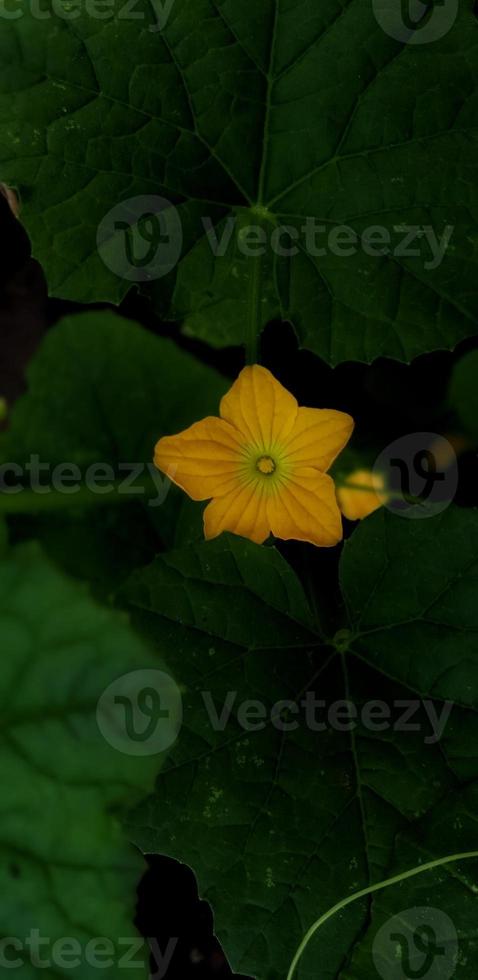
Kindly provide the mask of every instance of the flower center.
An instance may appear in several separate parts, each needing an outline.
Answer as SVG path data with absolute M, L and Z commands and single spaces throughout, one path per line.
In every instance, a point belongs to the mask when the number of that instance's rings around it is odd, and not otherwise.
M 256 462 L 256 468 L 261 474 L 269 476 L 275 472 L 276 468 L 276 464 L 272 457 L 265 455 L 259 458 Z

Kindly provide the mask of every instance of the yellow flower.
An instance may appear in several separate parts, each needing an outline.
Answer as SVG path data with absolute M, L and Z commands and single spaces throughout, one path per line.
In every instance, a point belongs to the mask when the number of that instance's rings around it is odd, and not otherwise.
M 346 483 L 337 489 L 337 496 L 340 509 L 346 518 L 353 521 L 362 519 L 368 516 L 384 504 L 388 498 L 385 487 L 384 477 L 379 473 L 364 469 L 357 469 L 347 476 Z
M 305 540 L 319 546 L 331 547 L 342 539 L 342 521 L 336 498 L 334 482 L 326 472 L 349 439 L 354 425 L 351 416 L 338 411 L 299 407 L 295 398 L 263 367 L 256 365 L 243 370 L 220 404 L 220 418 L 207 417 L 178 435 L 160 439 L 155 448 L 155 464 L 195 500 L 212 499 L 204 513 L 205 536 L 210 540 L 226 530 L 262 544 L 272 533 L 276 538 Z

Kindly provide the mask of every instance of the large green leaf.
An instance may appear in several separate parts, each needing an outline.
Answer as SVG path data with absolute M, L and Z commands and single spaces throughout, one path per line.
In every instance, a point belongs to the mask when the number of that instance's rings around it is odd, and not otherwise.
M 351 641 L 354 651 L 374 665 L 423 695 L 456 701 L 469 706 L 475 705 L 478 693 L 478 663 L 476 639 L 478 631 L 478 606 L 474 600 L 478 586 L 478 526 L 477 513 L 450 508 L 435 519 L 413 521 L 405 534 L 402 521 L 393 521 L 386 512 L 380 512 L 375 521 L 364 523 L 346 546 L 342 564 L 342 588 L 348 603 L 354 636 Z M 369 556 L 366 565 L 363 559 L 365 552 Z
M 0 506 L 11 512 L 37 513 L 37 518 L 15 522 L 20 535 L 40 537 L 47 551 L 72 574 L 87 577 L 104 593 L 110 591 L 133 567 L 151 561 L 161 542 L 172 544 L 177 515 L 182 508 L 182 497 L 152 465 L 154 446 L 159 437 L 179 430 L 206 415 L 215 413 L 228 383 L 218 374 L 178 348 L 170 341 L 153 335 L 137 325 L 105 311 L 71 316 L 52 329 L 28 369 L 28 392 L 16 403 L 2 451 L 3 459 L 23 467 L 20 478 L 28 489 L 21 493 L 1 497 Z M 56 467 L 65 464 L 76 467 L 71 485 L 55 482 Z M 73 493 L 75 485 L 84 489 Z
M 25 461 L 34 452 L 49 466 L 70 461 L 84 467 L 94 463 L 119 464 L 152 464 L 155 443 L 161 435 L 178 431 L 205 415 L 215 412 L 227 384 L 216 372 L 180 350 L 170 341 L 153 335 L 138 325 L 108 312 L 93 312 L 69 317 L 60 322 L 47 336 L 27 372 L 28 393 L 16 403 L 9 430 L 7 445 L 10 458 Z
M 384 512 L 374 515 L 356 530 L 342 560 L 343 591 L 350 613 L 337 636 L 325 642 L 310 616 L 301 586 L 277 551 L 227 536 L 159 558 L 149 568 L 136 573 L 124 591 L 137 625 L 158 643 L 186 689 L 184 726 L 158 781 L 157 793 L 133 812 L 129 820 L 132 837 L 143 849 L 169 854 L 191 865 L 197 873 L 201 892 L 214 908 L 218 933 L 235 970 L 266 980 L 282 980 L 303 935 L 321 912 L 361 888 L 436 857 L 478 847 L 473 805 L 478 793 L 477 714 L 478 697 L 472 644 L 478 628 L 466 576 L 476 576 L 477 559 L 470 558 L 478 531 L 477 514 L 450 509 L 440 517 L 411 523 Z M 301 980 L 368 980 L 375 969 L 370 957 L 376 936 L 389 917 L 411 908 L 435 905 L 452 918 L 460 940 L 456 977 L 465 980 L 478 967 L 478 950 L 474 937 L 477 867 L 469 863 L 427 874 L 354 905 L 328 922 L 307 950 L 298 969 Z M 270 716 L 283 699 L 299 704 L 308 691 L 327 706 L 307 715 L 305 706 L 282 705 L 282 716 L 292 728 L 281 732 Z M 435 646 L 423 611 L 432 603 L 454 646 Z M 325 712 L 344 698 L 356 705 L 357 725 L 352 731 L 344 730 L 344 716 L 326 721 Z M 416 702 L 410 730 L 399 730 L 405 702 Z M 403 620 L 416 617 L 415 632 L 403 635 Z M 379 699 L 390 713 L 384 729 L 382 708 L 370 704 Z M 250 728 L 244 729 L 244 701 L 260 702 L 247 707 Z M 375 641 L 375 631 L 387 618 L 390 625 Z M 446 707 L 445 698 L 468 707 Z
M 137 966 L 130 975 L 136 980 L 147 977 L 148 950 L 138 939 L 133 925 L 137 884 L 142 872 L 142 861 L 126 841 L 114 813 L 150 788 L 161 756 L 131 757 L 101 735 L 97 722 L 97 706 L 102 692 L 123 675 L 160 666 L 119 615 L 104 610 L 90 599 L 86 591 L 58 573 L 34 546 L 22 547 L 0 563 L 0 629 L 2 660 L 0 671 L 2 800 L 0 807 L 1 893 L 1 936 L 13 938 L 1 946 L 2 972 L 7 969 L 4 962 L 17 961 L 17 973 L 27 980 L 41 975 L 49 979 L 68 976 L 86 980 L 94 971 L 92 942 L 103 937 L 102 974 L 105 978 L 117 977 L 121 961 L 135 940 Z M 39 953 L 44 966 L 36 965 L 25 944 L 35 931 L 43 940 Z M 76 950 L 63 950 L 62 940 L 75 942 Z
M 41 20 L 7 0 L 4 8 L 16 19 L 2 19 L 0 31 L 0 175 L 20 188 L 24 218 L 55 295 L 81 300 L 121 300 L 131 282 L 111 270 L 125 268 L 125 233 L 112 222 L 103 247 L 104 263 L 97 249 L 97 230 L 109 209 L 138 196 L 160 196 L 177 208 L 182 227 L 183 251 L 179 268 L 157 282 L 162 304 L 193 333 L 218 346 L 248 340 L 251 351 L 262 324 L 278 314 L 293 320 L 301 343 L 333 363 L 348 359 L 370 360 L 383 354 L 407 360 L 424 351 L 451 347 L 474 331 L 476 262 L 469 221 L 477 202 L 474 177 L 476 109 L 475 59 L 478 34 L 471 0 L 463 1 L 453 23 L 433 32 L 431 43 L 401 43 L 378 23 L 396 20 L 396 0 L 364 4 L 362 0 L 263 0 L 252 9 L 249 0 L 177 0 L 171 5 L 140 0 L 133 6 L 114 0 L 96 16 L 82 3 L 72 5 L 45 0 Z M 439 238 L 451 228 L 451 240 L 442 262 L 433 260 L 431 246 L 423 232 L 413 243 L 414 257 L 402 251 L 408 226 L 427 228 Z M 370 255 L 371 247 L 352 247 L 352 256 L 339 251 L 378 224 L 392 237 L 388 254 Z M 215 260 L 201 219 L 209 218 L 215 235 L 221 236 L 232 216 L 238 220 L 226 254 Z M 163 211 L 164 252 L 156 253 L 163 274 L 177 246 L 174 211 Z M 278 255 L 269 240 L 276 227 L 288 226 L 299 239 L 294 256 Z M 302 227 L 308 218 L 324 226 L 317 243 L 322 247 L 326 230 L 340 237 L 317 256 Z M 145 250 L 141 212 L 155 210 L 150 200 L 133 221 L 139 263 Z M 268 244 L 261 256 L 245 228 L 258 225 Z M 252 247 L 253 256 L 244 254 L 244 235 Z M 353 230 L 340 240 L 342 224 Z

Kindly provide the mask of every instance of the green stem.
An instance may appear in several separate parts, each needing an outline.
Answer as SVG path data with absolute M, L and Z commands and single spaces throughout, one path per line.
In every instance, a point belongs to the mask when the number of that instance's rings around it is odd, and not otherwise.
M 246 364 L 251 365 L 258 363 L 258 343 L 259 321 L 260 294 L 262 278 L 262 256 L 256 256 L 250 259 L 252 263 L 251 286 L 248 322 L 245 342 L 246 350 Z
M 287 975 L 287 980 L 292 980 L 297 966 L 308 944 L 320 927 L 337 913 L 358 899 L 366 897 L 380 890 L 397 884 L 405 880 L 449 863 L 459 861 L 478 858 L 478 851 L 472 851 L 440 858 L 419 866 L 359 891 L 340 901 L 320 917 L 310 928 L 304 937 L 293 959 Z
M 266 243 L 263 251 L 248 257 L 246 261 L 250 267 L 249 297 L 248 312 L 245 333 L 246 363 L 250 365 L 258 362 L 259 339 L 264 314 L 262 289 L 264 280 L 270 276 L 274 258 L 270 248 L 270 232 L 277 226 L 276 218 L 260 205 L 256 206 L 241 214 L 239 236 L 242 228 L 247 229 L 250 225 L 265 232 Z

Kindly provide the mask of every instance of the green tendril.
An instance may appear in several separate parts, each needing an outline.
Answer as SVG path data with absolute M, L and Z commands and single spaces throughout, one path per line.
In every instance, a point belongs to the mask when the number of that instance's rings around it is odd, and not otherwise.
M 299 962 L 309 942 L 322 925 L 340 911 L 357 900 L 380 890 L 397 884 L 422 873 L 453 862 L 478 858 L 478 850 L 445 857 L 424 864 L 361 890 L 340 901 L 320 917 L 310 928 L 303 938 L 293 959 L 287 975 L 287 980 L 292 980 Z

